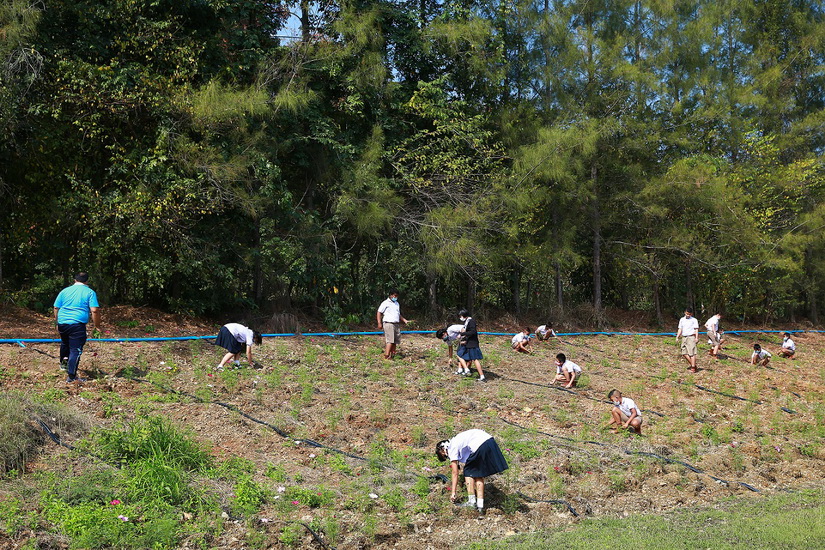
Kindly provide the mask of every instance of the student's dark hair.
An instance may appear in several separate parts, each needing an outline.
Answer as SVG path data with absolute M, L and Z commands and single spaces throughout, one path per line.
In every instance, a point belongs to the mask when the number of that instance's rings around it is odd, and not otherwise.
M 449 442 L 449 440 L 441 440 L 436 444 L 435 449 L 435 453 L 439 461 L 443 462 L 447 460 L 447 458 L 446 453 L 442 455 L 442 445 L 443 445 Z
M 559 353 L 556 355 L 556 359 L 563 363 L 566 361 L 566 355 L 563 353 Z
M 753 347 L 754 350 L 759 351 L 761 350 L 761 345 L 757 343 L 758 344 L 754 344 Z
M 607 396 L 608 399 L 612 399 L 612 396 L 619 391 L 616 389 L 611 389 Z
M 445 328 L 441 328 L 437 330 L 435 334 L 437 338 L 442 339 L 446 333 L 447 330 L 446 327 Z
M 683 310 L 687 313 L 689 313 L 693 314 L 692 308 L 688 307 L 687 307 Z
M 522 330 L 526 331 L 529 335 L 532 331 L 532 329 L 530 327 L 526 327 Z
M 74 276 L 74 280 L 78 282 L 85 283 L 88 281 L 89 276 L 87 272 L 81 272 L 83 271 L 79 272 Z
M 253 343 L 256 345 L 261 345 L 262 343 L 262 335 L 260 332 L 253 330 Z
M 791 333 L 789 332 L 784 332 L 783 336 L 791 337 Z
M 458 314 L 459 317 L 470 317 L 470 312 L 466 309 L 461 309 Z
M 390 289 L 388 293 L 388 296 L 397 295 L 399 294 L 398 290 L 393 288 L 394 289 Z

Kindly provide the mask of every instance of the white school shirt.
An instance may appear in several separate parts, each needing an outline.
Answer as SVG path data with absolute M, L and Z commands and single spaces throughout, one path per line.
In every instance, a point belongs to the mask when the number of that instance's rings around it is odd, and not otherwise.
M 253 331 L 243 325 L 236 323 L 230 323 L 225 325 L 224 325 L 233 336 L 237 342 L 244 343 L 248 346 L 253 346 Z
M 767 357 L 772 357 L 772 354 L 768 351 L 766 349 L 762 349 L 762 350 L 758 352 L 754 351 L 752 355 L 752 359 L 754 358 L 763 359 Z
M 463 324 L 456 324 L 452 325 L 446 328 L 447 342 L 449 343 L 453 342 L 459 339 L 464 326 Z
M 683 317 L 679 322 L 678 328 L 681 329 L 683 337 L 690 336 L 695 336 L 698 332 L 699 325 L 698 320 L 694 317 L 689 318 Z
M 566 368 L 569 371 L 573 371 L 577 373 L 581 373 L 582 369 L 580 366 L 569 360 L 566 360 L 563 364 L 559 366 L 557 364 L 557 374 L 561 374 L 562 370 Z
M 717 315 L 713 315 L 705 324 L 705 326 L 708 331 L 714 332 L 718 332 L 719 327 L 719 323 L 720 317 Z
M 383 313 L 382 322 L 395 323 L 400 323 L 400 305 L 396 302 L 394 302 L 388 298 L 378 307 L 378 312 Z
M 523 334 L 523 331 L 522 333 L 518 333 L 514 335 L 511 341 L 512 344 L 516 344 L 520 342 L 527 341 L 529 341 L 529 337 Z
M 784 337 L 782 347 L 790 351 L 795 351 L 795 344 L 793 340 L 789 337 Z
M 472 429 L 460 433 L 448 441 L 448 456 L 451 461 L 455 460 L 461 463 L 465 463 L 472 453 L 476 451 L 482 444 L 493 437 L 485 431 L 478 429 Z
M 621 402 L 617 406 L 623 414 L 625 414 L 629 419 L 632 413 L 632 409 L 636 409 L 638 417 L 641 417 L 641 412 L 640 410 L 632 399 L 627 397 L 622 397 Z
M 549 333 L 553 333 L 553 329 L 549 328 L 545 325 L 541 325 L 536 329 L 536 333 L 545 336 Z

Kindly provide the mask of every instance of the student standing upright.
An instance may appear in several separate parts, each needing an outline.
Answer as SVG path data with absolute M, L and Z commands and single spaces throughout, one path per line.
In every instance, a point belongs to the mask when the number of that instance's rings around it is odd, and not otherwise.
M 95 291 L 87 286 L 88 272 L 78 272 L 74 278 L 74 284 L 62 290 L 55 299 L 53 308 L 59 334 L 61 339 L 60 352 L 60 359 L 61 367 L 65 366 L 68 375 L 66 383 L 85 381 L 77 377 L 77 371 L 80 358 L 87 339 L 87 324 L 91 316 L 93 324 L 93 335 L 99 334 L 100 318 L 98 300 Z
M 461 310 L 459 313 L 459 318 L 464 324 L 462 335 L 457 353 L 461 367 L 465 372 L 469 372 L 469 362 L 473 363 L 479 375 L 478 382 L 487 382 L 480 363 L 483 358 L 480 348 L 476 321 L 472 318 L 467 310 Z
M 690 372 L 697 372 L 696 362 L 697 346 L 697 339 L 699 327 L 698 320 L 694 318 L 690 309 L 686 309 L 684 317 L 680 319 L 676 336 L 677 342 L 681 336 L 681 353 L 688 363 Z
M 401 315 L 398 299 L 399 293 L 394 289 L 389 292 L 388 298 L 382 302 L 377 311 L 376 316 L 378 329 L 383 330 L 385 339 L 385 349 L 383 355 L 385 359 L 392 359 L 396 353 L 397 346 L 400 342 L 400 323 L 407 324 L 407 320 Z

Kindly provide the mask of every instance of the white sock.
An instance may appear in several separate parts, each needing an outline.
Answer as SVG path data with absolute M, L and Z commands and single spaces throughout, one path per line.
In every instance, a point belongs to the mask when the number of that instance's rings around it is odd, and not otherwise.
M 482 498 L 478 499 L 477 499 L 476 503 L 477 507 L 481 509 L 482 508 L 484 507 L 484 499 Z
M 482 374 L 479 379 L 482 380 L 486 379 L 484 375 Z
M 474 495 L 468 495 L 468 503 L 471 505 L 476 505 L 476 496 Z

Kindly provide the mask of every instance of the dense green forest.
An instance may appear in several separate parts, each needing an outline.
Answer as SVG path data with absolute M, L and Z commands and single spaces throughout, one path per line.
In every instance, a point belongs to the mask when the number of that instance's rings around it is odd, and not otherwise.
M 0 6 L 0 287 L 8 301 L 43 308 L 76 269 L 87 269 L 103 302 L 148 305 L 205 315 L 234 308 L 308 312 L 334 326 L 369 318 L 389 287 L 399 287 L 405 308 L 437 314 L 460 305 L 541 314 L 588 310 L 597 322 L 608 307 L 647 311 L 662 322 L 688 305 L 750 320 L 817 318 L 825 299 L 825 7 L 820 0 L 413 0 L 276 2 L 263 0 L 4 0 Z

